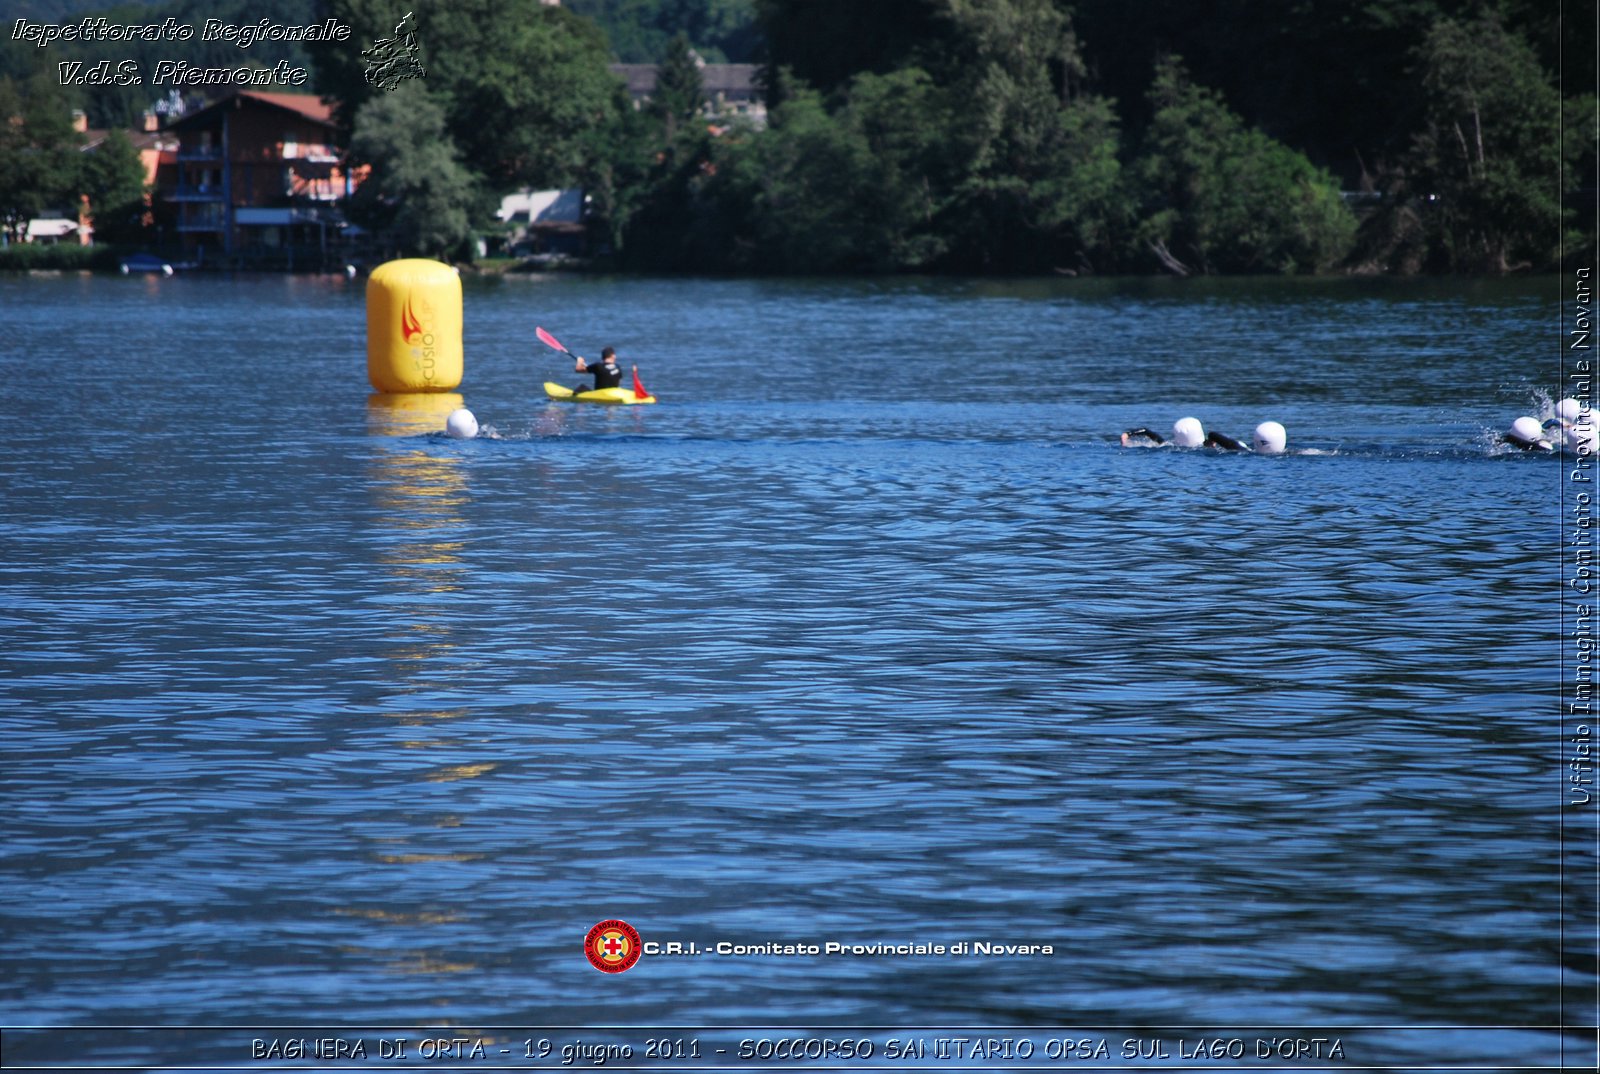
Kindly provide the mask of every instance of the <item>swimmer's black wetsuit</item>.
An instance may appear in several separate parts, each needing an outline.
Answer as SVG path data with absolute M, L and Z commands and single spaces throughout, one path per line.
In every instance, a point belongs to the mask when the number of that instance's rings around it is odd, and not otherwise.
M 1226 450 L 1239 451 L 1246 450 L 1245 445 L 1239 441 L 1224 434 L 1212 432 L 1205 437 L 1202 446 L 1213 447 Z M 1121 436 L 1122 445 L 1128 446 L 1142 439 L 1160 445 L 1166 441 L 1157 433 L 1147 428 L 1142 427 L 1124 432 Z
M 1500 434 L 1499 441 L 1525 451 L 1538 451 L 1549 452 L 1554 450 L 1553 445 L 1546 440 L 1528 441 L 1511 434 Z
M 1232 451 L 1241 451 L 1246 450 L 1245 445 L 1241 442 L 1224 434 L 1212 432 L 1207 434 L 1202 446 L 1215 447 Z

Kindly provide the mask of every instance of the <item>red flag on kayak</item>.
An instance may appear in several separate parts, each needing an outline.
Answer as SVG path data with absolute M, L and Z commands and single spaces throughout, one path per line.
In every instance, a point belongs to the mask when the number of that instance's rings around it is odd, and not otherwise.
M 634 394 L 637 399 L 649 398 L 649 394 L 645 389 L 641 382 L 637 372 L 637 366 L 632 367 L 633 386 Z

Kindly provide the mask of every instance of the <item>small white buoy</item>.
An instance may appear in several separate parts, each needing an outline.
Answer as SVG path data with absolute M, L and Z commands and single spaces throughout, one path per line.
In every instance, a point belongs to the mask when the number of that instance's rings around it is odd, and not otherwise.
M 1564 423 L 1577 423 L 1583 414 L 1583 407 L 1576 398 L 1564 398 L 1555 405 L 1555 416 Z
M 469 439 L 477 436 L 479 429 L 477 420 L 471 411 L 465 408 L 459 408 L 450 413 L 446 421 L 446 433 L 453 438 Z
M 1284 426 L 1276 421 L 1266 421 L 1259 424 L 1253 432 L 1254 451 L 1263 454 L 1277 454 L 1285 452 L 1287 436 Z
M 1193 448 L 1199 447 L 1204 443 L 1205 435 L 1203 427 L 1199 420 L 1193 417 L 1184 417 L 1175 422 L 1173 428 L 1173 441 L 1178 447 Z

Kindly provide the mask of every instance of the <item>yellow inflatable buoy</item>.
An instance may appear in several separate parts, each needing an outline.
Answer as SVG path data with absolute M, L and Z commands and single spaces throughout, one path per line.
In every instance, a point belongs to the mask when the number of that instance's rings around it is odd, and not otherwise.
M 386 393 L 447 392 L 459 386 L 464 372 L 462 291 L 459 274 L 447 264 L 427 259 L 402 259 L 382 264 L 370 274 L 366 289 L 369 381 L 377 391 Z

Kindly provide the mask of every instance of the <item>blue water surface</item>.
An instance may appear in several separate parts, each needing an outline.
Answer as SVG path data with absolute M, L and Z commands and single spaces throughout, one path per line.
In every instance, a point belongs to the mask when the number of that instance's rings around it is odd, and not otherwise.
M 4 748 L 0 1020 L 10 1026 L 1135 1026 L 1441 1027 L 1393 1040 L 1371 1030 L 1357 1062 L 1555 1063 L 1567 993 L 1593 992 L 1592 962 L 1562 958 L 1584 911 L 1563 876 L 1580 850 L 1561 840 L 1558 685 L 1562 461 L 1498 447 L 1494 433 L 1561 394 L 1556 281 L 733 281 L 539 277 L 467 282 L 465 379 L 456 398 L 381 397 L 366 382 L 363 280 L 182 277 L 2 277 L 0 725 Z M 540 381 L 579 382 L 568 359 L 534 341 L 538 324 L 584 355 L 613 344 L 661 403 L 612 410 L 546 402 Z M 1188 416 L 1239 438 L 1268 418 L 1288 427 L 1291 455 L 1121 448 L 1116 433 Z M 109 1032 L 13 1038 L 43 1056 L 138 1064 L 228 1058 L 167 1034 L 139 1042 Z M 585 932 L 615 917 L 651 940 L 714 949 L 604 975 L 584 958 Z M 1049 955 L 717 955 L 715 944 L 1048 946 Z M 465 404 L 485 429 L 472 441 L 443 436 L 444 415 Z

